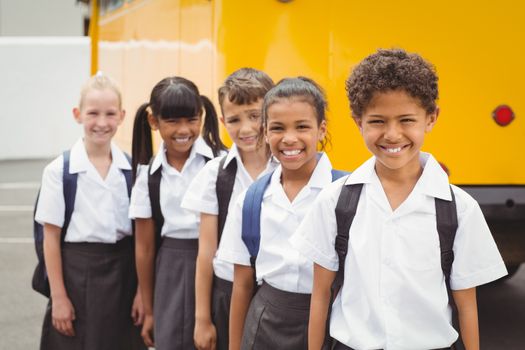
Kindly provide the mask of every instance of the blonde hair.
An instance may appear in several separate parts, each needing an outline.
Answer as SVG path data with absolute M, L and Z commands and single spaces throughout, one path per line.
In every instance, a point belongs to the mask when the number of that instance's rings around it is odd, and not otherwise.
M 120 89 L 117 84 L 112 78 L 100 71 L 99 71 L 88 80 L 82 87 L 80 97 L 79 105 L 79 109 L 81 109 L 87 92 L 93 89 L 100 90 L 109 89 L 113 91 L 117 95 L 118 99 L 119 109 L 123 108 L 122 107 L 122 99 Z

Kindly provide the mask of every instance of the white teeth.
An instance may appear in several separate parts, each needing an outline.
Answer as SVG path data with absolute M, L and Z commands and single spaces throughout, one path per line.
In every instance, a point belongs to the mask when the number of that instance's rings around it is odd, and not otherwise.
M 396 148 L 386 148 L 386 151 L 390 153 L 396 153 L 401 151 L 402 147 L 398 147 Z
M 302 151 L 300 150 L 286 150 L 288 151 L 283 151 L 281 152 L 287 156 L 293 156 L 297 155 Z
M 179 143 L 185 143 L 189 141 L 190 139 L 190 137 L 187 137 L 183 138 L 175 138 L 175 141 Z

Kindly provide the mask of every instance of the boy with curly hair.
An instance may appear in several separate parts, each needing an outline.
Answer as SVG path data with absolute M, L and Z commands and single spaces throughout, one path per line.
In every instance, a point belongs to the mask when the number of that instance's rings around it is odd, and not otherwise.
M 334 349 L 415 349 L 456 349 L 464 346 L 468 349 L 479 349 L 476 287 L 506 275 L 506 269 L 478 204 L 472 197 L 458 187 L 450 185 L 446 174 L 432 155 L 420 151 L 425 135 L 433 129 L 438 117 L 438 79 L 433 66 L 418 55 L 399 49 L 379 50 L 356 65 L 346 84 L 353 118 L 373 156 L 350 175 L 328 186 L 322 191 L 292 239 L 294 246 L 314 262 L 314 285 L 311 302 L 309 332 L 309 349 L 321 349 L 325 336 L 326 321 L 329 316 L 329 334 L 335 341 Z M 450 251 L 444 253 L 444 232 L 449 232 Z M 452 320 L 453 310 L 457 310 L 459 325 L 455 329 Z M 327 316 L 331 297 L 337 293 L 331 315 Z M 331 289 L 336 274 L 343 286 Z M 353 205 L 353 215 L 344 210 Z M 340 255 L 342 245 L 347 257 Z M 336 210 L 343 211 L 346 215 L 336 214 Z M 346 233 L 347 240 L 338 241 Z

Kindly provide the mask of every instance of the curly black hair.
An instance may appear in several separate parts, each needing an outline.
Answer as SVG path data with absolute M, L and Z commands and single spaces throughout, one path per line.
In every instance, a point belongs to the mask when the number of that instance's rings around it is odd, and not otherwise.
M 380 49 L 375 53 L 370 55 L 363 60 L 355 67 L 347 80 L 345 85 L 353 117 L 361 117 L 365 111 L 376 92 L 385 92 L 395 90 L 403 90 L 411 96 L 418 100 L 427 113 L 433 113 L 437 108 L 436 103 L 438 96 L 438 78 L 433 65 L 415 53 L 408 53 L 402 49 Z

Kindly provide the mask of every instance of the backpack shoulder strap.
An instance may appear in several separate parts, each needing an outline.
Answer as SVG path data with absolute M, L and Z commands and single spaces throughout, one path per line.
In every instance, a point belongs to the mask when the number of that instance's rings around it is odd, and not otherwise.
M 216 182 L 216 192 L 218 203 L 218 242 L 220 242 L 226 219 L 235 181 L 237 170 L 237 160 L 233 158 L 225 169 L 224 166 L 227 157 L 225 154 L 219 163 L 219 165 Z
M 63 152 L 63 193 L 65 204 L 65 210 L 64 223 L 61 232 L 61 241 L 64 242 L 65 236 L 73 213 L 76 194 L 78 174 L 77 173 L 71 174 L 69 170 L 70 170 L 70 150 L 68 150 Z
M 132 170 L 128 169 L 122 169 L 121 171 L 125 177 L 127 188 L 128 194 L 128 198 L 132 197 L 131 196 L 132 184 Z M 128 153 L 124 152 L 124 154 L 128 161 L 131 166 L 132 162 L 130 155 Z
M 164 222 L 164 218 L 161 210 L 160 201 L 160 185 L 162 173 L 162 166 L 160 166 L 155 172 L 151 173 L 152 166 L 154 158 L 153 157 L 150 161 L 148 168 L 148 187 L 150 202 L 152 213 L 152 218 L 155 224 L 155 238 L 156 245 L 157 251 L 160 246 L 161 240 L 161 232 Z
M 436 217 L 436 221 L 440 244 L 441 256 L 441 266 L 446 279 L 448 280 L 450 277 L 452 265 L 454 258 L 453 246 L 458 225 L 457 213 L 455 197 L 451 188 L 451 192 L 452 200 L 450 201 L 444 200 L 439 198 L 435 198 Z
M 332 182 L 333 182 L 346 175 L 348 175 L 351 173 L 349 172 L 348 172 L 340 170 L 333 169 L 331 170 L 332 178 Z
M 458 312 L 452 293 L 452 290 L 450 284 L 450 278 L 452 266 L 454 259 L 453 247 L 458 225 L 457 209 L 456 202 L 452 187 L 450 187 L 451 197 L 450 201 L 445 200 L 435 197 L 436 221 L 440 244 L 441 262 L 441 267 L 444 275 L 448 296 L 450 306 L 452 310 L 452 324 L 456 331 L 460 334 Z M 454 345 L 454 349 L 465 349 L 461 339 L 460 335 Z
M 348 251 L 349 235 L 349 231 L 356 213 L 363 185 L 364 184 L 356 184 L 352 185 L 343 185 L 341 191 L 335 210 L 337 229 L 337 233 L 335 241 L 335 249 L 337 253 L 339 262 L 339 267 L 334 280 L 334 285 L 336 292 L 341 287 L 344 281 L 344 269 L 346 257 Z
M 325 337 L 322 350 L 327 350 L 332 349 L 333 344 L 333 340 L 330 336 L 329 330 L 332 306 L 336 296 L 343 284 L 344 280 L 344 272 L 345 262 L 348 250 L 349 236 L 349 231 L 356 213 L 363 184 L 359 184 L 347 185 L 343 184 L 335 210 L 337 228 L 337 232 L 335 242 L 335 249 L 337 253 L 339 262 L 339 267 L 331 287 L 330 299 L 325 328 Z
M 259 250 L 260 238 L 260 223 L 261 207 L 264 193 L 270 182 L 273 172 L 266 174 L 253 183 L 248 189 L 243 203 L 242 214 L 242 239 L 248 249 L 250 256 L 250 261 L 253 268 L 255 268 L 255 261 Z

